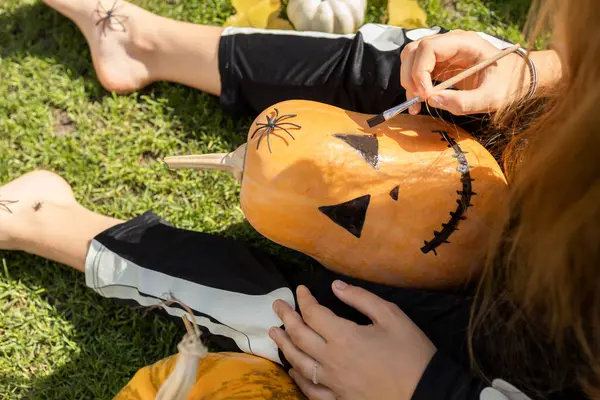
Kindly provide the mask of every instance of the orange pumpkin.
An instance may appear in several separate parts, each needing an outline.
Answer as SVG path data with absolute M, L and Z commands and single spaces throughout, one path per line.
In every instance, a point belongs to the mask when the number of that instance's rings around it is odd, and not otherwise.
M 305 399 L 299 389 L 285 372 L 273 362 L 259 357 L 243 353 L 209 353 L 199 362 L 195 385 L 187 398 L 192 399 L 228 400 L 238 398 L 249 399 L 271 399 L 292 400 Z M 129 383 L 115 396 L 114 400 L 131 400 L 135 399 L 146 400 L 155 399 L 159 389 L 167 379 L 175 367 L 179 355 L 174 355 L 149 366 L 140 369 Z
M 241 206 L 246 217 L 256 230 L 275 242 L 310 255 L 330 269 L 350 276 L 396 286 L 443 287 L 463 282 L 477 272 L 484 253 L 490 227 L 498 220 L 499 204 L 506 199 L 507 183 L 500 168 L 490 153 L 464 130 L 428 116 L 401 115 L 374 128 L 369 128 L 366 122 L 371 116 L 347 111 L 336 107 L 309 101 L 286 101 L 269 108 L 259 115 L 250 129 L 247 143 L 232 153 L 195 156 L 169 157 L 164 159 L 171 168 L 193 167 L 230 170 L 241 182 Z

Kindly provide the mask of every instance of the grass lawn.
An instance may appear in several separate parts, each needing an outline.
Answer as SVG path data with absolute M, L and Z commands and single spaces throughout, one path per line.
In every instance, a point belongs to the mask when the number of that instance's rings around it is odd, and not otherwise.
M 106 92 L 96 79 L 85 40 L 73 23 L 39 2 L 28 0 L 0 0 L 0 184 L 34 169 L 43 168 L 57 172 L 71 183 L 80 203 L 96 211 L 126 220 L 151 208 L 178 227 L 245 237 L 257 245 L 268 246 L 245 222 L 237 201 L 238 188 L 234 180 L 221 173 L 170 172 L 159 160 L 169 154 L 232 150 L 244 141 L 250 120 L 233 120 L 220 114 L 217 98 L 178 85 L 159 83 L 133 95 L 119 96 Z M 160 316 L 129 308 L 103 298 L 85 288 L 83 275 L 60 265 L 21 253 L 0 251 L 0 399 L 108 399 L 118 392 L 138 368 L 174 353 L 184 328 Z M 428 23 L 447 27 L 480 30 L 516 41 L 524 20 L 529 0 L 420 0 L 428 14 Z M 137 4 L 160 15 L 196 23 L 221 25 L 234 10 L 228 0 L 135 0 Z M 386 1 L 370 1 L 368 22 L 382 22 Z

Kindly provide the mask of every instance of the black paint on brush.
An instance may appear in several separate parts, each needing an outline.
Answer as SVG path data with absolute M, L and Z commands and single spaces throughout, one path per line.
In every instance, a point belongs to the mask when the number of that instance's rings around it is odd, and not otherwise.
M 367 124 L 368 124 L 370 128 L 372 128 L 386 121 L 382 113 L 377 115 L 367 120 Z

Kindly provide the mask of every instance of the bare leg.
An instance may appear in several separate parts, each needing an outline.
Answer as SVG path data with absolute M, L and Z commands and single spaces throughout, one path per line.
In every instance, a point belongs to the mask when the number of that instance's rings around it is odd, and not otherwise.
M 134 5 L 121 0 L 43 0 L 50 6 L 74 21 L 85 36 L 91 50 L 94 67 L 103 86 L 108 90 L 123 93 L 137 90 L 155 81 L 163 80 L 180 83 L 217 95 L 221 93 L 221 85 L 218 64 L 218 47 L 222 29 L 218 27 L 199 25 L 172 20 L 155 15 Z M 115 6 L 114 18 L 106 21 L 98 22 Z
M 68 183 L 56 174 L 44 171 L 38 171 L 26 174 L 0 188 L 0 203 L 6 207 L 0 206 L 0 249 L 24 251 L 68 265 L 80 271 L 84 271 L 86 254 L 91 241 L 96 235 L 107 229 L 120 223 L 121 221 L 89 211 L 77 203 Z

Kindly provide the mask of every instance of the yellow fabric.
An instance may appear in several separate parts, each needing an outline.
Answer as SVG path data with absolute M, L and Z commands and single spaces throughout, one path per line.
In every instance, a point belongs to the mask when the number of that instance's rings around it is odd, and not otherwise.
M 294 29 L 290 22 L 279 17 L 282 5 L 280 0 L 232 0 L 232 4 L 237 14 L 230 16 L 223 26 L 249 27 L 263 29 L 269 29 L 292 30 Z M 425 12 L 416 0 L 388 0 L 388 15 L 387 24 L 396 26 L 400 26 L 408 29 L 417 28 L 426 26 L 426 21 L 427 17 Z
M 188 399 L 220 400 L 231 399 L 262 399 L 295 400 L 305 398 L 290 377 L 277 365 L 269 360 L 242 353 L 224 353 L 210 353 L 200 361 L 196 382 Z M 159 389 L 176 365 L 178 355 L 174 355 L 149 366 L 140 369 L 129 383 L 117 394 L 114 400 L 147 400 L 154 399 Z
M 275 29 L 292 30 L 293 28 L 289 22 L 279 17 L 281 6 L 280 0 L 232 0 L 232 4 L 236 10 L 236 14 L 230 17 L 223 26 L 249 27 L 263 29 Z
M 398 26 L 409 29 L 424 27 L 426 26 L 427 15 L 417 2 L 417 0 L 388 0 L 388 8 L 389 18 L 387 23 L 390 25 Z

